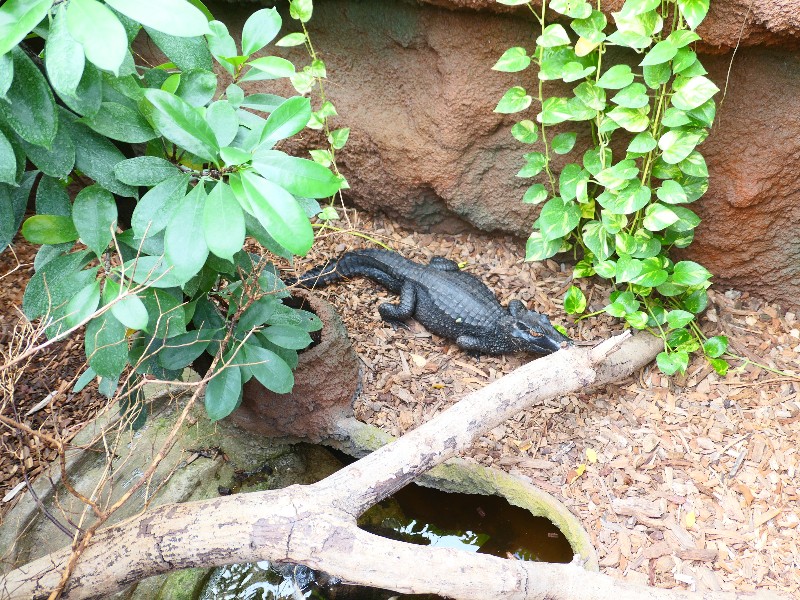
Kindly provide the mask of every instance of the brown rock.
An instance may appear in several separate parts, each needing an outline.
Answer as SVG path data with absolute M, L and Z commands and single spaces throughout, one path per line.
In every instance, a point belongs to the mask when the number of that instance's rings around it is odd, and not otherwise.
M 514 178 L 526 150 L 509 135 L 514 118 L 493 114 L 494 105 L 508 87 L 524 82 L 530 88 L 532 73 L 510 74 L 493 72 L 490 68 L 508 46 L 531 46 L 535 35 L 529 14 L 485 0 L 432 0 L 419 6 L 404 2 L 361 3 L 350 0 L 330 0 L 315 4 L 315 16 L 309 24 L 312 38 L 328 67 L 329 81 L 325 90 L 342 117 L 336 124 L 353 129 L 347 147 L 339 153 L 339 166 L 352 185 L 348 198 L 365 209 L 385 211 L 443 231 L 467 227 L 465 222 L 487 231 L 501 231 L 527 237 L 537 210 L 519 202 L 530 181 Z M 800 0 L 757 2 L 750 0 L 716 0 L 700 30 L 704 37 L 704 63 L 721 89 L 718 121 L 702 148 L 711 174 L 709 193 L 693 207 L 703 218 L 694 244 L 683 255 L 701 262 L 714 273 L 717 284 L 747 290 L 794 308 L 800 307 L 800 189 L 796 173 L 800 150 L 800 121 L 796 100 L 800 93 Z M 230 24 L 233 35 L 251 9 L 227 6 L 214 12 Z M 307 135 L 285 147 L 300 154 L 320 143 Z M 603 3 L 606 10 L 618 9 L 621 1 Z M 292 57 L 302 64 L 308 60 L 296 53 Z M 261 91 L 276 91 L 263 81 Z M 575 151 L 567 157 L 575 160 L 580 155 Z

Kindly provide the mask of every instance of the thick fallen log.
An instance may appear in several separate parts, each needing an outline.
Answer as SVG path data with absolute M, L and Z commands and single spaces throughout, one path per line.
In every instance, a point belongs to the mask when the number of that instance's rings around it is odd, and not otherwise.
M 149 576 L 191 567 L 207 567 L 264 560 L 304 564 L 352 583 L 392 589 L 406 593 L 432 593 L 467 600 L 498 597 L 523 600 L 544 598 L 586 600 L 647 598 L 669 600 L 700 598 L 688 592 L 639 587 L 583 570 L 579 566 L 521 562 L 391 541 L 363 532 L 356 527 L 356 519 L 362 512 L 432 467 L 457 454 L 482 434 L 522 409 L 558 395 L 576 392 L 627 376 L 651 360 L 661 347 L 656 337 L 622 335 L 589 349 L 569 348 L 530 363 L 465 398 L 424 425 L 317 484 L 162 506 L 98 532 L 80 557 L 65 588 L 63 598 L 103 598 Z M 45 598 L 57 584 L 71 555 L 68 547 L 9 572 L 0 582 L 3 598 Z M 752 597 L 742 594 L 704 592 L 702 599 L 725 600 Z

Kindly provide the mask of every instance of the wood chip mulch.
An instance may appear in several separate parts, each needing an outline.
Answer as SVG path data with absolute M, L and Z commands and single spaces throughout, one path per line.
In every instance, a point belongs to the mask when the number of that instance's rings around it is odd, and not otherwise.
M 796 596 L 800 593 L 798 484 L 795 477 L 800 443 L 800 322 L 794 313 L 737 291 L 712 289 L 710 307 L 700 322 L 706 335 L 727 334 L 732 352 L 751 361 L 734 360 L 729 374 L 720 378 L 702 358 L 694 358 L 685 375 L 667 379 L 651 365 L 635 377 L 592 393 L 557 398 L 522 413 L 483 436 L 465 455 L 481 464 L 505 469 L 554 494 L 582 520 L 600 554 L 602 570 L 617 577 L 663 587 L 745 591 L 765 588 Z M 432 335 L 415 322 L 397 332 L 380 320 L 377 305 L 397 298 L 366 279 L 354 279 L 319 291 L 339 309 L 363 364 L 363 392 L 354 405 L 358 417 L 397 436 L 417 426 L 464 396 L 522 365 L 530 356 L 469 357 L 452 343 Z M 622 330 L 620 322 L 605 315 L 576 322 L 562 311 L 560 298 L 571 283 L 569 266 L 550 260 L 543 263 L 524 263 L 522 243 L 510 238 L 471 233 L 456 235 L 422 234 L 403 229 L 388 219 L 349 213 L 350 223 L 334 223 L 350 232 L 323 230 L 313 251 L 294 266 L 299 273 L 347 250 L 372 245 L 351 231 L 371 237 L 412 259 L 427 260 L 434 254 L 452 258 L 483 279 L 504 303 L 516 297 L 565 327 L 576 341 L 598 341 Z M 22 412 L 39 402 L 66 377 L 72 378 L 84 362 L 80 340 L 48 353 L 50 367 L 36 366 L 26 389 L 15 393 Z M 89 418 L 104 401 L 91 390 L 73 397 L 63 395 L 25 421 L 65 431 Z M 31 268 L 26 266 L 2 280 L 0 287 L 0 325 L 9 324 Z M 20 451 L 14 437 L 1 425 L 0 497 L 19 482 L 18 460 L 8 454 Z M 578 280 L 593 311 L 604 307 L 611 288 L 596 281 Z M 33 252 L 18 243 L 16 250 L 24 266 L 32 262 Z M 0 257 L 0 277 L 15 266 L 5 252 Z M 30 451 L 32 469 L 41 468 L 39 454 Z

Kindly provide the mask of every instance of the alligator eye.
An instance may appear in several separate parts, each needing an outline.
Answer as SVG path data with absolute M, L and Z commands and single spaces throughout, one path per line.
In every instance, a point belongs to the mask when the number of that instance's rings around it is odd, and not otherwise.
M 523 332 L 534 337 L 541 337 L 541 334 L 539 333 L 528 324 L 522 321 L 516 321 L 514 324 L 514 328 L 519 331 Z

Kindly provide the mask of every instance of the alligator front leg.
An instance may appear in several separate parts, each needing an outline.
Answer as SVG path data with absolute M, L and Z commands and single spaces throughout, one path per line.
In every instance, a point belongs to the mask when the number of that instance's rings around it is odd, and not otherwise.
M 456 340 L 456 344 L 471 356 L 478 357 L 482 354 L 500 354 L 511 350 L 497 340 L 489 340 L 480 338 L 476 336 L 464 334 L 459 336 Z
M 415 284 L 411 281 L 407 280 L 403 282 L 400 292 L 400 300 L 398 304 L 384 303 L 377 307 L 382 318 L 394 326 L 402 325 L 402 321 L 410 318 L 415 313 L 417 296 Z
M 460 271 L 458 264 L 454 261 L 440 256 L 435 256 L 430 259 L 429 265 L 434 268 L 441 271 Z

